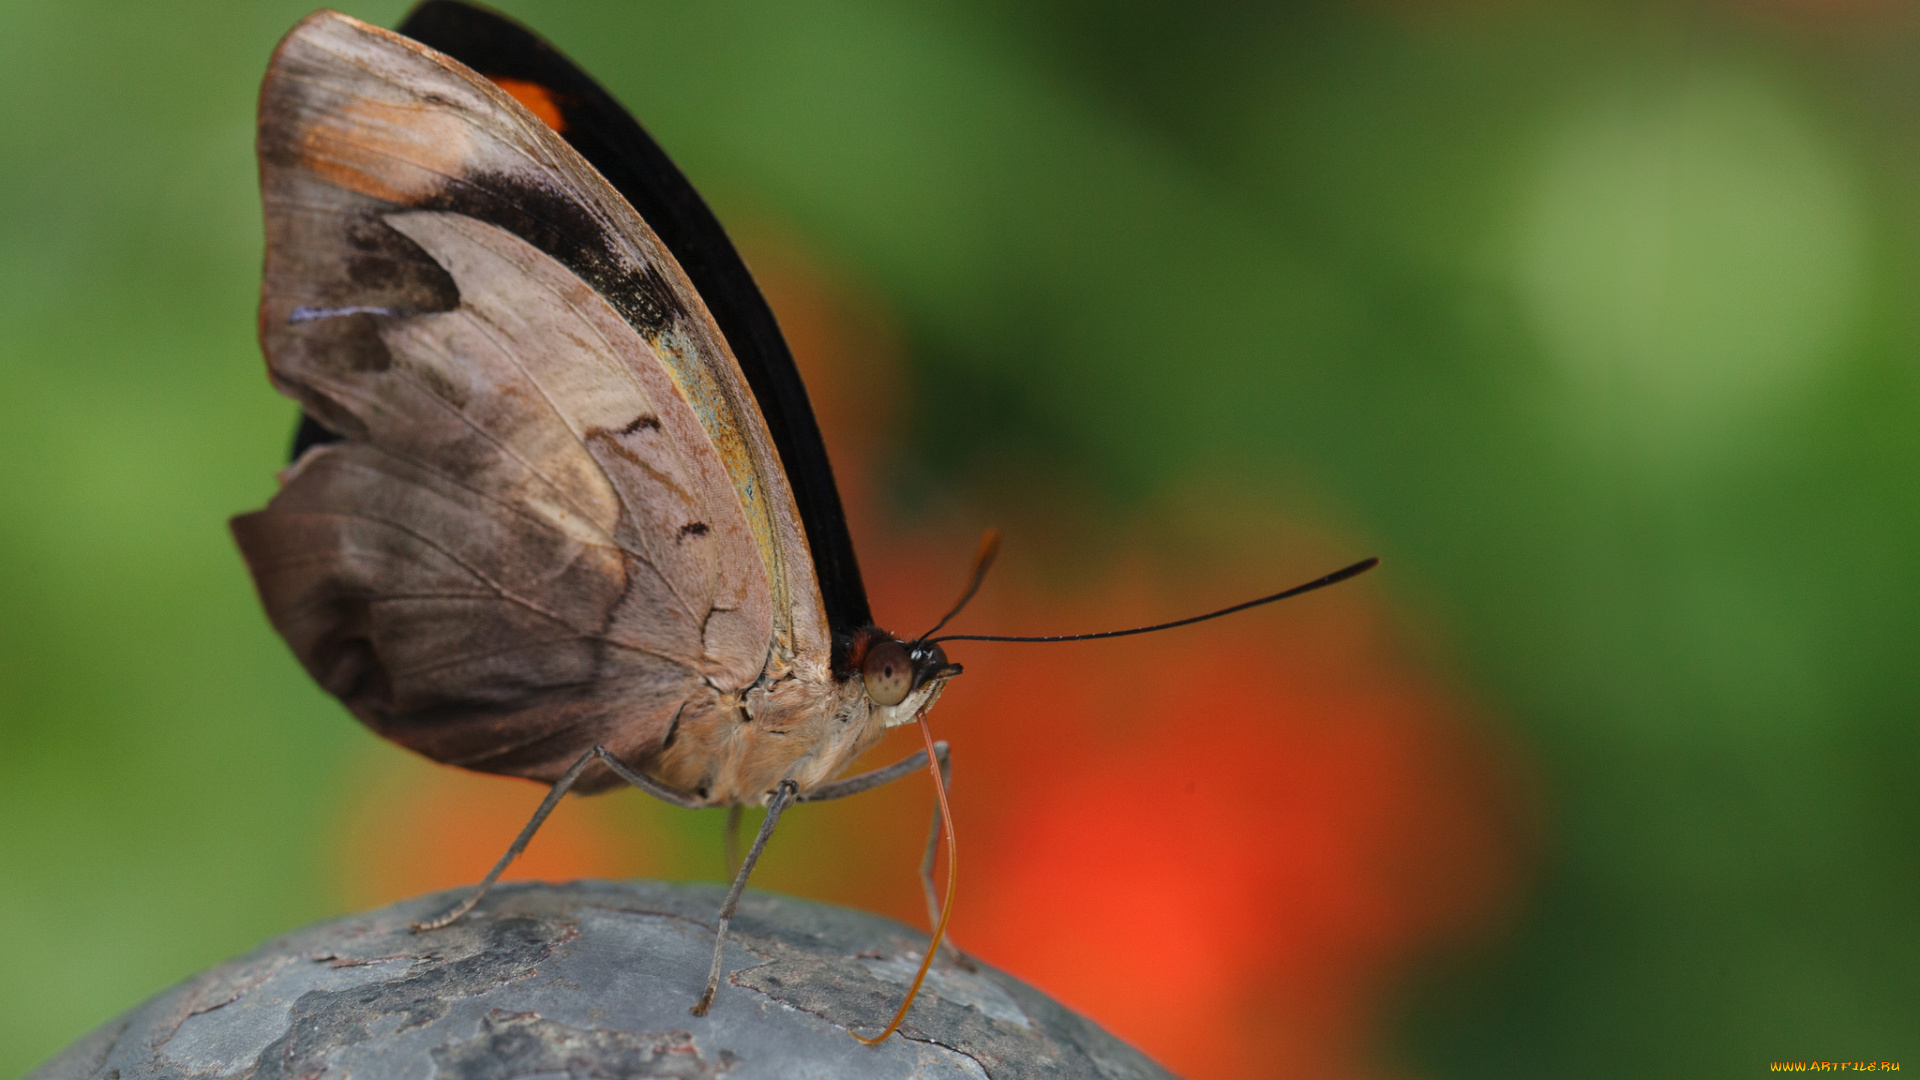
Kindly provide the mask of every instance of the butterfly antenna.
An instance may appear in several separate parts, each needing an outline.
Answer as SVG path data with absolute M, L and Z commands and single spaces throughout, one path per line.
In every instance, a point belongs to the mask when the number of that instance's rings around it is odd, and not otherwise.
M 947 791 L 930 729 L 923 713 L 917 719 L 927 750 L 928 763 L 935 787 L 948 857 L 948 879 L 941 911 L 918 970 L 902 1003 L 885 1030 L 871 1039 L 855 1034 L 854 1038 L 866 1045 L 875 1045 L 885 1040 L 898 1029 L 917 995 L 944 938 L 953 904 L 957 871 L 957 858 L 954 832 Z M 992 555 L 988 543 L 983 541 L 982 550 L 990 563 Z M 990 531 L 991 547 L 997 548 L 998 534 Z
M 984 531 L 973 560 L 969 584 L 961 597 L 948 613 L 932 628 L 915 640 L 924 640 L 936 633 L 962 611 L 979 590 L 987 573 L 997 557 L 1001 541 L 1001 534 L 998 530 L 990 528 Z
M 1297 596 L 1345 581 L 1374 568 L 1380 560 L 1376 557 L 1366 559 L 1314 580 L 1274 594 L 1241 603 L 1208 613 L 1177 620 L 1147 626 L 1090 633 L 1044 636 L 964 635 L 950 635 L 935 639 L 935 643 L 951 641 L 1024 642 L 1057 642 L 1105 639 L 1155 632 L 1198 623 Z

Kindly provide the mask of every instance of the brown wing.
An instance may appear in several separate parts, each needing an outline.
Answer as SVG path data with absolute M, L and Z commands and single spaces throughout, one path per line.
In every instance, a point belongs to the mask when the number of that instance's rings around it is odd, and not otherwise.
M 313 676 L 378 732 L 435 758 L 476 769 L 551 779 L 596 740 L 637 763 L 655 751 L 679 710 L 741 693 L 766 669 L 824 677 L 829 641 L 804 537 L 763 421 L 723 340 L 676 264 L 636 214 L 559 138 L 486 79 L 414 42 L 333 12 L 321 12 L 299 25 L 278 48 L 261 92 L 259 143 L 268 249 L 260 333 L 274 383 L 345 439 L 307 452 L 267 508 L 232 523 L 271 618 Z

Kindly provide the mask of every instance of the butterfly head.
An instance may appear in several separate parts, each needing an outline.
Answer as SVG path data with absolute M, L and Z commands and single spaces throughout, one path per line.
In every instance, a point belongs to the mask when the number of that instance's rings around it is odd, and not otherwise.
M 925 640 L 903 641 L 877 628 L 870 627 L 855 635 L 845 654 L 846 672 L 858 675 L 875 714 L 889 727 L 908 722 L 932 704 L 947 680 L 963 671 L 960 665 L 949 662 L 940 644 Z

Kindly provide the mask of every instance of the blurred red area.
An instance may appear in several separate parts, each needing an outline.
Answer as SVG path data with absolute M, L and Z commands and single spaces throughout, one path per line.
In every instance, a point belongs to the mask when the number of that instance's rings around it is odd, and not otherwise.
M 1364 579 L 1307 599 L 1170 634 L 1070 645 L 953 644 L 950 654 L 968 667 L 931 715 L 937 735 L 952 742 L 961 882 L 952 933 L 958 947 L 1039 986 L 1189 1078 L 1389 1076 L 1375 1046 L 1384 1008 L 1411 964 L 1492 932 L 1517 902 L 1533 828 L 1513 757 L 1444 686 L 1407 659 L 1379 593 Z M 1263 504 L 1222 485 L 1185 496 L 1177 509 L 1121 531 L 1073 520 L 1071 495 L 1031 499 L 1012 511 L 1004 563 L 961 623 L 976 632 L 1049 633 L 1135 625 L 1245 598 L 1331 569 L 1361 552 L 1253 508 Z M 877 616 L 898 633 L 919 632 L 958 592 L 975 536 L 952 507 L 908 527 L 879 514 L 871 487 L 903 411 L 897 343 L 872 306 L 837 292 L 790 246 L 763 240 L 750 253 L 802 367 L 837 466 Z M 356 799 L 341 842 L 348 900 L 365 905 L 478 880 L 542 797 L 532 785 L 384 758 Z M 755 878 L 756 886 L 876 910 L 924 927 L 927 917 L 916 875 L 933 799 L 922 777 L 844 802 L 805 807 L 788 817 Z M 508 877 L 718 874 L 718 853 L 689 852 L 661 809 L 634 813 L 604 799 L 567 801 Z M 903 728 L 870 757 L 869 766 L 912 752 L 918 736 Z

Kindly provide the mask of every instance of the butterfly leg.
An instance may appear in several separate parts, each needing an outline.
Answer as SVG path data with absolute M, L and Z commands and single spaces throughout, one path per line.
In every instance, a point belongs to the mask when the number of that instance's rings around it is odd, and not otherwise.
M 768 803 L 766 816 L 753 843 L 749 849 L 721 907 L 709 978 L 704 993 L 690 1011 L 697 1016 L 705 1015 L 715 995 L 722 970 L 723 951 L 732 915 L 753 868 L 765 847 L 783 811 L 795 801 L 798 787 L 790 780 L 782 780 Z
M 941 819 L 936 809 L 933 816 L 928 839 L 920 868 L 920 878 L 929 911 L 930 925 L 937 923 L 941 904 L 934 880 L 934 872 L 940 834 Z M 942 754 L 940 762 L 942 780 L 951 788 L 951 759 Z
M 833 800 L 864 792 L 917 772 L 926 767 L 926 753 L 923 749 L 892 765 L 840 781 L 822 785 L 799 797 L 797 801 L 808 802 Z M 949 760 L 949 747 L 945 741 L 934 743 L 936 754 L 943 765 L 943 777 Z
M 411 924 L 415 933 L 436 930 L 451 924 L 473 909 L 490 890 L 504 871 L 525 849 L 537 831 L 578 778 L 597 758 L 624 780 L 654 796 L 675 805 L 696 809 L 703 804 L 700 800 L 674 790 L 632 769 L 601 746 L 596 745 L 579 759 L 561 776 L 507 851 L 468 897 L 453 909 L 434 919 Z

